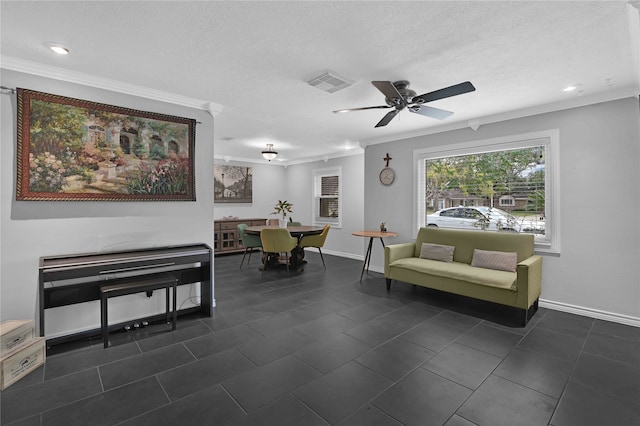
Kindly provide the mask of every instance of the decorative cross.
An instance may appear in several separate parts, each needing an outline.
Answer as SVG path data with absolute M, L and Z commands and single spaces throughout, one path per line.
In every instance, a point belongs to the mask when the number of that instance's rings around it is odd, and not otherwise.
M 386 161 L 386 167 L 389 167 L 389 161 L 393 158 L 391 157 L 390 157 L 388 153 L 386 153 L 386 157 L 385 157 L 382 159 Z

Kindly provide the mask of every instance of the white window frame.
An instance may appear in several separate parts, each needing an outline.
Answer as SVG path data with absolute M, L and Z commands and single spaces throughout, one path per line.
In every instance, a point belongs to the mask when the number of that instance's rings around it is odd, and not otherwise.
M 313 222 L 314 225 L 320 225 L 329 224 L 333 227 L 338 228 L 342 228 L 343 206 L 343 187 L 342 166 L 335 166 L 337 167 L 322 168 L 312 170 L 313 182 L 312 206 Z M 327 176 L 338 176 L 338 218 L 323 218 L 319 217 L 319 201 L 320 195 L 318 192 L 321 186 L 320 179 Z
M 425 166 L 426 160 L 455 156 L 478 154 L 499 151 L 519 149 L 541 146 L 545 146 L 545 236 L 541 238 L 536 238 L 535 252 L 559 254 L 561 237 L 560 230 L 560 180 L 559 165 L 560 161 L 559 150 L 559 129 L 551 129 L 542 131 L 474 141 L 442 146 L 417 149 L 413 151 L 414 175 L 414 221 L 416 235 L 419 228 L 425 226 L 426 208 L 426 173 Z
M 499 207 L 511 207 L 515 206 L 515 199 L 513 196 L 509 195 L 504 195 L 500 197 L 499 198 Z

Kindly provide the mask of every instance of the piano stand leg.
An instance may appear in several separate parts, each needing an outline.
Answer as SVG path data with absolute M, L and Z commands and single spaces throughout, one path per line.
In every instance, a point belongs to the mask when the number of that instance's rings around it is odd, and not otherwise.
M 108 297 L 101 297 L 101 329 L 102 339 L 104 344 L 104 348 L 108 347 L 108 317 L 107 305 Z
M 173 289 L 172 330 L 176 330 L 177 322 L 177 278 L 169 274 L 164 274 L 158 277 L 134 280 L 129 279 L 125 280 L 117 280 L 112 284 L 104 285 L 100 288 L 101 310 L 101 331 L 104 348 L 109 347 L 108 332 L 109 334 L 108 315 L 108 298 L 144 292 L 148 293 L 158 289 L 166 289 L 166 321 L 170 322 L 170 289 Z

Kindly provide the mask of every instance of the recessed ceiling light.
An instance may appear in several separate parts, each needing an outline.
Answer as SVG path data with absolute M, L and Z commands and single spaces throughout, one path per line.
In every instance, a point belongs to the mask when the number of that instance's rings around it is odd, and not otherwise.
M 571 84 L 566 86 L 563 89 L 564 92 L 570 92 L 578 90 L 583 86 L 580 84 Z
M 69 52 L 70 51 L 66 48 L 61 46 L 53 46 L 49 48 L 55 53 L 62 55 L 67 55 Z
M 355 149 L 358 145 L 358 142 L 354 143 L 347 141 L 342 145 L 342 149 L 347 150 Z
M 70 50 L 66 47 L 59 43 L 50 42 L 46 42 L 48 43 L 45 43 L 45 46 L 55 53 L 61 55 L 65 55 L 69 54 Z

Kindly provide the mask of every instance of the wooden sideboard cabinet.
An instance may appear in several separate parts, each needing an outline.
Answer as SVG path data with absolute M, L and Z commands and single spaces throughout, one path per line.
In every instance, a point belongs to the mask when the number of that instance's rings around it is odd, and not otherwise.
M 240 236 L 237 231 L 237 225 L 244 223 L 250 226 L 257 226 L 266 224 L 266 218 L 245 218 L 243 219 L 222 219 L 214 221 L 214 254 L 238 252 L 244 251 L 244 247 L 241 240 Z

